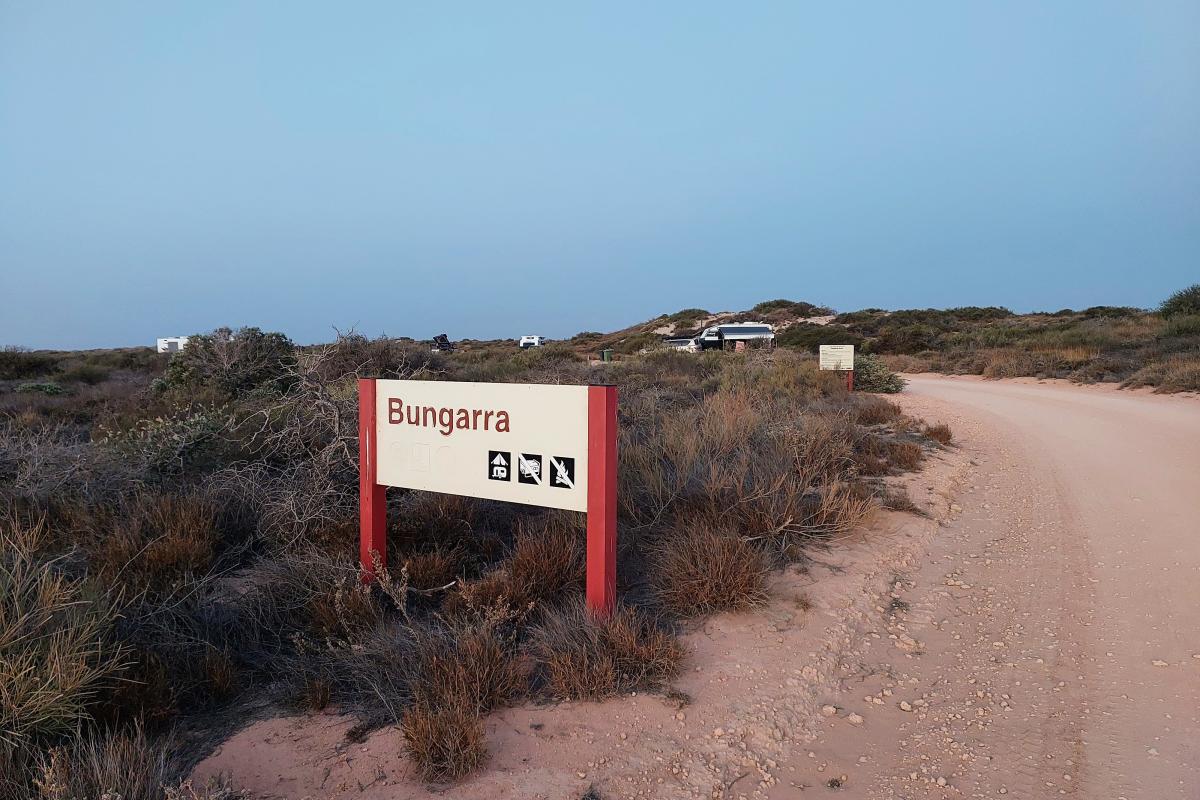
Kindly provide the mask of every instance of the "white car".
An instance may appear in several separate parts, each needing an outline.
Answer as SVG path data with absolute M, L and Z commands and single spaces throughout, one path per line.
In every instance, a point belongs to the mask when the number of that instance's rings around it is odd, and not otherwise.
M 532 347 L 539 347 L 544 345 L 546 341 L 545 337 L 536 335 L 523 335 L 518 342 L 521 349 L 526 349 Z

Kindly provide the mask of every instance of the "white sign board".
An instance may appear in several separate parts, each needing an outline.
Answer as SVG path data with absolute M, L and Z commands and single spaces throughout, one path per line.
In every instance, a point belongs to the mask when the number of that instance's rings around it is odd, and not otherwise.
M 378 380 L 376 386 L 377 483 L 381 484 L 578 511 L 587 511 L 588 445 L 588 386 L 578 386 Z
M 819 369 L 824 370 L 854 370 L 854 345 L 819 345 Z

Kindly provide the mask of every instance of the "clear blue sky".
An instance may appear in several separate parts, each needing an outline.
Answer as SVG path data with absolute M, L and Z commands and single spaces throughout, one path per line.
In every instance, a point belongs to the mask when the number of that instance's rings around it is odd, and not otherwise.
M 1002 304 L 1021 310 L 1109 304 L 1153 305 L 1200 273 L 1200 2 L 1118 2 L 639 3 L 163 2 L 0 0 L 0 343 L 48 348 L 148 344 L 158 336 L 248 324 L 284 331 L 302 343 L 329 338 L 333 325 L 372 334 L 495 337 L 610 329 L 681 308 L 737 309 L 778 296 L 852 308 Z

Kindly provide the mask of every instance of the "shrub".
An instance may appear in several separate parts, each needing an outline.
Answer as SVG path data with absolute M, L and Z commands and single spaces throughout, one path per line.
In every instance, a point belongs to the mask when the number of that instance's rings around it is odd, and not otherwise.
M 608 619 L 600 620 L 587 611 L 581 601 L 545 610 L 531 633 L 532 652 L 547 688 L 552 695 L 563 698 L 598 700 L 612 695 L 640 689 L 659 688 L 677 674 L 684 654 L 682 647 L 671 633 L 659 627 L 654 620 L 627 606 L 619 606 Z
M 665 317 L 664 322 L 675 324 L 676 330 L 682 330 L 694 325 L 702 319 L 706 318 L 710 315 L 707 310 L 698 308 L 688 308 L 676 312 Z
M 821 344 L 837 344 L 861 346 L 865 340 L 862 336 L 838 324 L 820 325 L 808 323 L 797 323 L 786 328 L 776 336 L 776 344 L 817 353 Z
M 1175 292 L 1160 305 L 1160 314 L 1165 318 L 1169 319 L 1179 316 L 1200 315 L 1200 282 Z
M 414 703 L 427 708 L 460 705 L 476 713 L 484 713 L 501 706 L 524 693 L 528 685 L 528 674 L 523 664 L 517 659 L 512 636 L 501 631 L 513 617 L 510 612 L 493 610 L 490 616 L 431 631 L 420 638 L 421 659 L 413 684 Z
M 881 506 L 889 510 L 911 513 L 921 516 L 927 516 L 927 512 L 919 507 L 911 498 L 907 490 L 901 487 L 894 487 L 885 489 L 879 499 Z
M 1179 354 L 1167 357 L 1161 361 L 1146 366 L 1139 370 L 1121 385 L 1124 387 L 1154 386 L 1156 392 L 1200 391 L 1200 356 Z
M 1196 314 L 1184 315 L 1175 315 L 1170 318 L 1163 332 L 1163 336 L 1170 337 L 1200 336 L 1200 313 Z
M 827 316 L 833 314 L 832 309 L 802 301 L 794 301 L 783 299 L 777 299 L 758 303 L 750 310 L 754 313 L 762 315 L 774 312 L 782 312 L 788 316 L 801 317 Z
M 1144 313 L 1142 309 L 1126 306 L 1113 306 L 1101 305 L 1087 308 L 1080 312 L 1083 317 L 1088 318 L 1113 318 L 1132 317 Z
M 888 393 L 896 393 L 902 391 L 905 384 L 904 380 L 890 369 L 876 356 L 868 354 L 856 354 L 854 383 L 855 389 L 867 392 Z
M 452 548 L 436 547 L 427 551 L 409 555 L 404 558 L 403 568 L 408 574 L 411 588 L 420 591 L 432 591 L 443 588 L 455 581 L 460 572 L 464 556 L 462 549 L 457 547 Z
M 95 385 L 103 382 L 109 378 L 110 374 L 109 370 L 103 367 L 86 363 L 79 363 L 68 367 L 59 374 L 60 379 L 67 382 L 83 383 L 89 385 Z
M 49 354 L 30 352 L 22 348 L 13 346 L 0 347 L 0 380 L 18 380 L 40 376 L 50 373 L 56 367 L 57 359 Z
M 645 349 L 651 349 L 662 346 L 663 337 L 652 333 L 639 333 L 625 338 L 615 343 L 613 348 L 618 353 L 626 355 L 633 354 Z
M 52 382 L 41 382 L 37 383 L 26 383 L 20 384 L 15 391 L 21 393 L 31 394 L 35 393 L 53 396 L 61 395 L 65 393 L 65 389 L 59 384 Z
M 277 391 L 285 390 L 291 366 L 295 363 L 295 347 L 283 333 L 266 333 L 255 327 L 247 327 L 234 331 L 229 328 L 218 328 L 210 334 L 193 334 L 184 349 L 171 358 L 163 378 L 163 387 L 185 389 L 216 388 L 233 397 L 261 387 Z
M 767 576 L 770 566 L 762 551 L 736 534 L 721 532 L 705 527 L 686 527 L 656 545 L 651 560 L 649 578 L 655 600 L 667 611 L 679 617 L 689 617 L 736 609 L 743 609 L 763 603 L 767 597 Z

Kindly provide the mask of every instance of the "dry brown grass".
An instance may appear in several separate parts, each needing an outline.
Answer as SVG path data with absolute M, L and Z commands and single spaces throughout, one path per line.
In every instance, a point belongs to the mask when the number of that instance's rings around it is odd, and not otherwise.
M 410 586 L 415 590 L 428 591 L 440 589 L 454 582 L 459 577 L 465 553 L 461 547 L 448 548 L 436 547 L 428 551 L 409 555 L 403 559 L 403 567 L 409 575 Z
M 1183 353 L 1173 355 L 1154 364 L 1148 365 L 1139 370 L 1121 385 L 1130 387 L 1155 386 L 1155 391 L 1164 393 L 1190 391 L 1200 392 L 1200 355 Z
M 211 501 L 199 495 L 139 493 L 128 498 L 119 506 L 94 508 L 86 515 L 77 512 L 73 534 L 88 553 L 90 566 L 103 582 L 122 586 L 134 591 L 149 589 L 166 589 L 208 569 L 214 560 L 217 537 L 215 525 L 217 510 Z
M 407 750 L 420 776 L 429 782 L 449 782 L 459 779 L 482 765 L 487 759 L 487 749 L 482 720 L 478 712 L 461 703 L 447 705 L 443 702 L 434 707 L 418 703 L 407 711 L 403 717 L 401 727 Z
M 651 584 L 657 603 L 670 613 L 680 617 L 698 616 L 726 610 L 747 608 L 764 602 L 767 597 L 766 586 L 770 565 L 761 550 L 737 535 L 702 526 L 678 528 L 675 535 L 661 541 L 654 549 L 650 566 Z
M 122 800 L 162 800 L 164 785 L 170 784 L 173 776 L 169 741 L 152 742 L 139 725 L 130 731 L 108 735 L 102 734 L 84 737 L 67 746 L 53 747 L 43 755 L 38 764 L 38 774 L 34 781 L 38 797 L 44 800 L 83 800 L 118 797 Z
M 545 611 L 532 632 L 532 651 L 548 691 L 555 697 L 595 700 L 642 688 L 659 688 L 677 674 L 684 654 L 683 648 L 671 633 L 661 628 L 650 618 L 630 607 L 618 607 L 608 620 L 599 620 L 592 616 L 580 602 Z
M 445 704 L 462 704 L 478 713 L 484 713 L 501 706 L 526 692 L 529 677 L 527 665 L 518 658 L 511 638 L 500 634 L 501 618 L 495 616 L 489 621 L 485 620 L 475 629 L 463 624 L 424 640 L 421 663 L 412 688 L 415 702 L 428 708 L 438 708 Z
M 894 421 L 902 415 L 900 407 L 894 403 L 877 396 L 870 396 L 864 401 L 858 402 L 854 409 L 854 417 L 856 422 L 861 425 L 885 424 Z
M 452 616 L 472 615 L 486 613 L 491 609 L 511 607 L 514 595 L 514 591 L 507 567 L 499 567 L 475 580 L 461 582 L 458 587 L 458 591 L 448 595 L 443 605 L 443 612 Z
M 901 487 L 890 487 L 883 492 L 880 498 L 881 506 L 889 510 L 911 513 L 927 517 L 927 513 L 912 500 L 908 491 Z
M 950 427 L 944 423 L 925 427 L 923 432 L 925 436 L 935 441 L 944 446 L 951 444 L 953 440 L 953 433 Z
M 581 517 L 576 514 L 554 513 L 519 522 L 513 550 L 507 563 L 514 604 L 519 605 L 561 596 L 582 590 L 585 577 L 585 531 Z
M 897 440 L 893 439 L 888 441 L 887 447 L 888 451 L 888 459 L 892 466 L 903 471 L 913 471 L 919 467 L 924 457 L 923 448 L 915 442 L 904 440 Z
M 47 535 L 42 521 L 30 525 L 11 519 L 0 522 L 0 749 L 29 747 L 36 741 L 71 733 L 89 716 L 91 705 L 126 665 L 126 651 L 112 639 L 115 615 L 104 599 L 61 574 L 57 563 L 39 556 L 40 543 Z
M 888 474 L 889 470 L 887 439 L 879 435 L 867 434 L 858 441 L 855 450 L 854 459 L 858 474 L 864 476 L 879 476 Z
M 453 780 L 485 759 L 481 716 L 524 696 L 594 698 L 663 685 L 678 669 L 683 653 L 672 631 L 633 607 L 621 607 L 611 621 L 592 620 L 583 609 L 584 533 L 580 516 L 424 492 L 393 493 L 391 572 L 365 588 L 353 562 L 355 479 L 352 380 L 305 368 L 280 378 L 281 391 L 238 395 L 227 410 L 243 422 L 197 450 L 168 470 L 138 449 L 127 454 L 85 444 L 82 428 L 43 435 L 0 427 L 0 468 L 16 463 L 20 486 L 0 486 L 0 501 L 19 500 L 35 510 L 66 506 L 58 548 L 76 548 L 72 566 L 126 596 L 120 630 L 136 662 L 117 689 L 98 699 L 104 723 L 127 724 L 131 718 L 204 724 L 204 715 L 235 709 L 249 693 L 314 709 L 334 704 L 371 726 L 400 723 L 420 774 L 432 780 Z M 891 471 L 890 437 L 917 440 L 915 428 L 886 400 L 847 394 L 838 376 L 819 374 L 810 358 L 780 352 L 632 358 L 605 373 L 621 383 L 621 558 L 626 600 L 685 617 L 760 603 L 771 566 L 802 557 L 812 540 L 841 536 L 867 519 L 875 505 L 863 473 Z M 585 365 L 535 354 L 506 357 L 498 351 L 484 360 L 438 359 L 444 377 L 587 383 L 597 375 Z M 168 404 L 157 409 L 167 430 L 190 434 L 196 404 L 181 418 Z M 67 493 L 53 488 L 86 466 L 86 489 Z M 116 430 L 136 430 L 140 417 L 134 403 Z
M 402 717 L 401 725 L 408 751 L 420 775 L 427 780 L 439 782 L 453 781 L 475 769 L 487 758 L 486 743 L 483 732 L 482 715 L 524 693 L 528 685 L 528 672 L 525 664 L 516 655 L 511 638 L 499 633 L 512 616 L 500 614 L 484 620 L 476 628 L 462 625 L 417 639 L 421 654 L 419 666 L 411 688 L 413 701 Z

